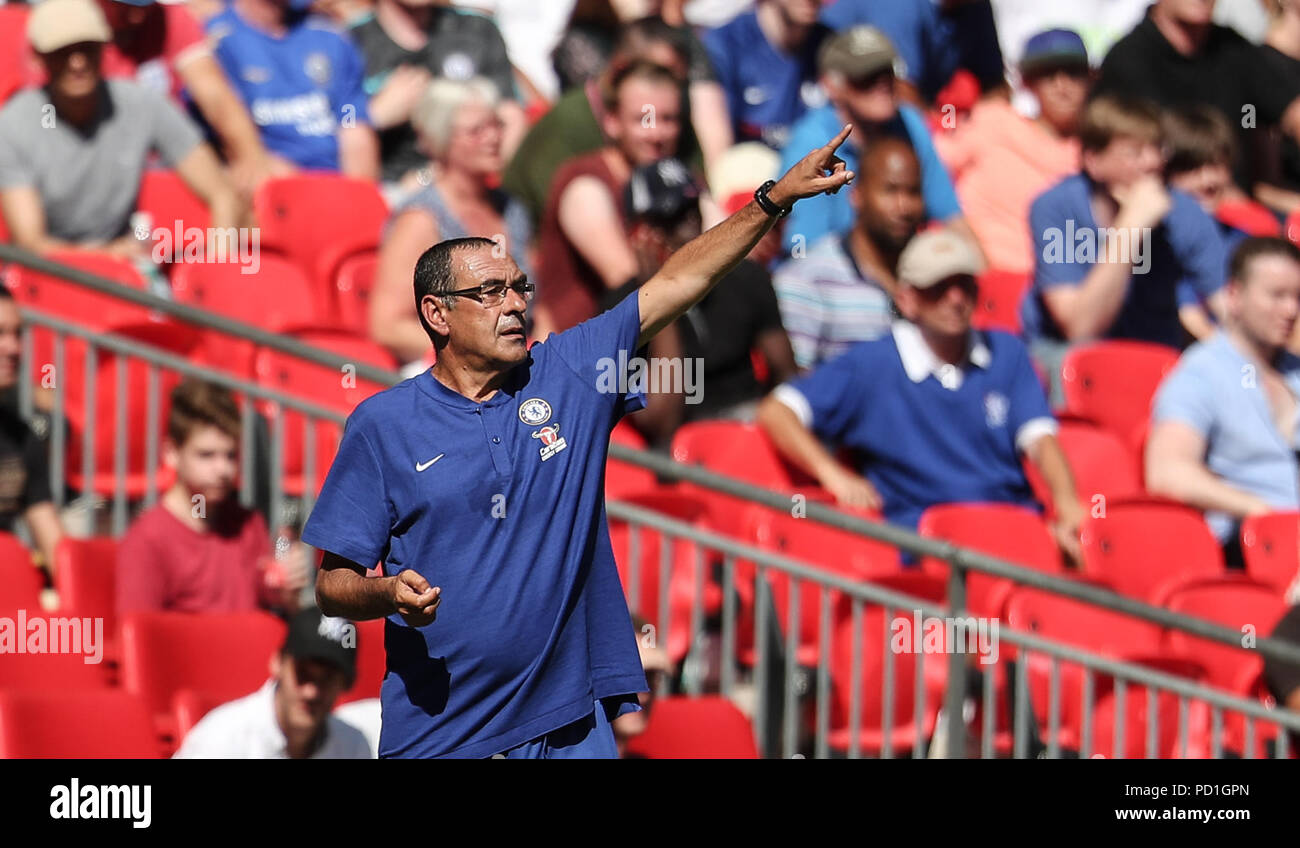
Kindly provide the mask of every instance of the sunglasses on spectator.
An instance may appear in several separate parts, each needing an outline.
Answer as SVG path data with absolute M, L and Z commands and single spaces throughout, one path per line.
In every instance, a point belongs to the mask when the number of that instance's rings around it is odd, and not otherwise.
M 458 296 L 467 297 L 477 300 L 485 307 L 492 307 L 498 305 L 505 299 L 507 290 L 512 290 L 522 298 L 526 303 L 531 302 L 536 290 L 535 284 L 526 280 L 522 280 L 511 284 L 500 282 L 486 283 L 476 287 L 448 292 L 443 296 Z
M 895 75 L 893 69 L 887 68 L 883 70 L 859 79 L 850 79 L 848 83 L 851 88 L 858 91 L 866 91 L 877 87 L 886 84 L 892 85 L 895 80 Z
M 978 284 L 973 276 L 965 274 L 959 274 L 941 280 L 926 288 L 918 289 L 920 296 L 927 301 L 936 302 L 944 297 L 952 287 L 958 287 L 971 298 L 975 297 L 978 292 Z

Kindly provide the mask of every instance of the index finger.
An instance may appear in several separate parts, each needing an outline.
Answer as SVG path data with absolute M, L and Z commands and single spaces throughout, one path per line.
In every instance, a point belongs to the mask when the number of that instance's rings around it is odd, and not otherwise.
M 824 149 L 832 153 L 836 151 L 847 138 L 851 134 L 852 128 L 851 124 L 846 124 L 837 134 L 835 137 L 828 142 Z

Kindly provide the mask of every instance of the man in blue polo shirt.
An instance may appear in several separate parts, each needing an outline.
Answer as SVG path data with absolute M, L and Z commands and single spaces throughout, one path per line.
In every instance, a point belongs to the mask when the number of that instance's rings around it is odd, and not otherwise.
M 951 232 L 939 230 L 916 235 L 900 257 L 897 305 L 906 320 L 895 321 L 890 335 L 860 344 L 806 376 L 777 388 L 760 408 L 759 421 L 782 454 L 816 478 L 844 506 L 881 510 L 888 521 L 914 529 L 923 510 L 935 504 L 962 502 L 1002 502 L 1037 507 L 1021 462 L 1022 453 L 1039 469 L 1052 494 L 1057 513 L 1052 529 L 1065 554 L 1078 562 L 1078 528 L 1084 516 L 1065 457 L 1055 437 L 1057 426 L 1023 344 L 1008 333 L 972 331 L 978 258 L 969 244 Z M 821 442 L 849 448 L 865 459 L 860 472 L 844 467 Z
M 333 171 L 373 181 L 379 178 L 379 147 L 368 113 L 368 100 L 363 87 L 364 62 L 357 48 L 326 19 L 305 14 L 308 4 L 302 0 L 234 0 L 225 11 L 209 20 L 206 29 L 216 44 L 215 55 L 248 108 L 267 149 L 279 160 L 280 171 L 300 169 Z
M 817 20 L 818 4 L 815 0 L 759 0 L 754 10 L 743 12 L 724 25 L 706 31 L 701 38 L 726 96 L 736 142 L 760 140 L 778 151 L 786 145 L 792 124 L 810 108 L 816 108 L 826 104 L 826 95 L 817 82 L 817 54 L 823 40 L 832 31 Z
M 384 617 L 388 674 L 382 687 L 381 757 L 613 757 L 617 751 L 609 720 L 636 707 L 636 693 L 647 689 L 605 522 L 602 484 L 610 431 L 623 414 L 641 407 L 645 399 L 624 372 L 637 350 L 706 295 L 797 199 L 842 187 L 854 177 L 833 154 L 849 133 L 847 126 L 829 144 L 814 151 L 777 181 L 763 184 L 753 202 L 677 251 L 639 290 L 611 310 L 528 348 L 524 336 L 526 306 L 533 289 L 512 259 L 487 238 L 442 241 L 422 254 L 414 272 L 418 314 L 438 353 L 433 368 L 361 403 L 349 419 L 336 457 L 302 539 L 326 552 L 316 587 L 322 612 L 358 620 Z M 385 577 L 367 577 L 364 570 L 378 561 Z
M 926 218 L 947 224 L 974 242 L 975 238 L 963 215 L 951 180 L 936 151 L 923 115 L 912 106 L 899 102 L 896 87 L 897 54 L 885 35 L 873 28 L 859 25 L 826 40 L 819 56 L 820 80 L 831 102 L 802 116 L 792 128 L 789 143 L 783 151 L 782 167 L 790 167 L 807 148 L 849 122 L 855 133 L 840 154 L 850 169 L 856 169 L 860 152 L 881 137 L 894 136 L 910 142 L 920 162 L 922 191 Z M 795 208 L 784 227 L 785 244 L 796 255 L 828 234 L 844 235 L 852 229 L 854 214 L 850 199 L 844 194 L 809 199 Z
M 1216 225 L 1193 197 L 1163 184 L 1160 113 L 1144 103 L 1108 95 L 1094 99 L 1085 109 L 1080 126 L 1083 170 L 1039 195 L 1030 208 L 1030 231 L 1035 251 L 1034 280 L 1021 305 L 1022 325 L 1033 354 L 1052 381 L 1054 399 L 1059 398 L 1059 367 L 1070 344 L 1102 338 L 1138 340 L 1182 348 L 1187 332 L 1180 321 L 1180 286 L 1205 301 L 1217 318 L 1223 315 L 1224 252 Z

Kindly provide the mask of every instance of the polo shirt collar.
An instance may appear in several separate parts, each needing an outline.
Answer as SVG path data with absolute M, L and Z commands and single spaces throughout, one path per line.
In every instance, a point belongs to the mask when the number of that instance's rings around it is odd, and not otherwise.
M 963 380 L 964 370 L 962 366 L 955 366 L 940 360 L 925 341 L 918 327 L 909 321 L 901 320 L 893 322 L 891 330 L 904 370 L 910 380 L 919 384 L 932 374 L 944 387 L 954 391 L 959 388 Z M 979 333 L 972 329 L 969 334 L 966 360 L 969 364 L 986 370 L 991 364 L 991 352 Z
M 466 410 L 473 410 L 483 407 L 492 407 L 508 402 L 518 390 L 523 372 L 518 369 L 531 367 L 531 355 L 528 360 L 513 367 L 503 384 L 491 398 L 482 402 L 474 401 L 447 387 L 432 374 L 432 368 L 427 368 L 413 379 L 419 388 L 435 400 L 453 407 Z

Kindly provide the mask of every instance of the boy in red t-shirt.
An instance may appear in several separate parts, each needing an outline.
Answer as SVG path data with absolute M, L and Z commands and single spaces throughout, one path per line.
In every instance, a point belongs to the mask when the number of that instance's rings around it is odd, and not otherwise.
M 295 611 L 309 571 L 305 549 L 295 545 L 277 568 L 271 570 L 267 526 L 261 515 L 240 505 L 236 492 L 241 422 L 239 408 L 228 390 L 210 383 L 186 379 L 173 390 L 163 461 L 176 472 L 176 480 L 156 505 L 138 516 L 119 546 L 116 574 L 118 614 L 139 611 L 223 612 L 252 610 L 260 606 Z

